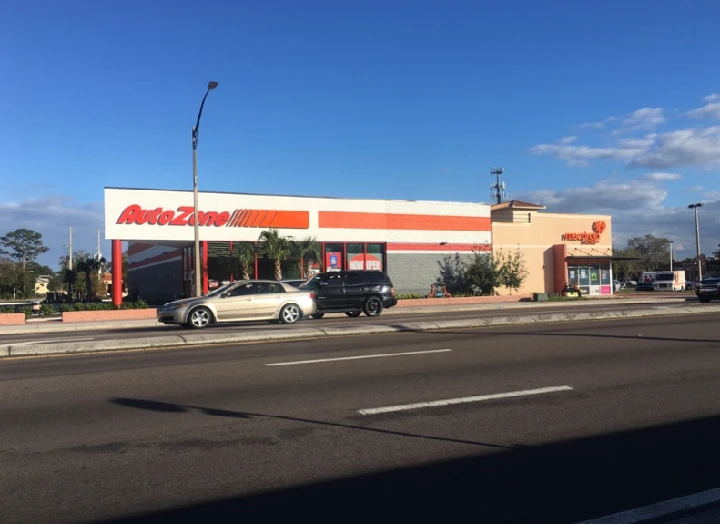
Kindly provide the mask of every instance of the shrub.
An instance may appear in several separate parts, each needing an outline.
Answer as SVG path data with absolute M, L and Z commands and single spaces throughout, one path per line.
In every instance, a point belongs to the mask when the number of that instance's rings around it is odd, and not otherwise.
M 411 293 L 409 294 L 398 294 L 397 297 L 398 300 L 407 300 L 416 299 L 427 298 L 423 295 L 418 293 Z
M 0 306 L 0 313 L 15 313 L 15 307 L 13 306 Z
M 41 304 L 40 308 L 40 312 L 42 315 L 47 316 L 55 314 L 56 310 L 55 309 L 52 305 L 48 304 Z
M 31 318 L 33 314 L 33 310 L 32 306 L 22 306 L 24 307 L 19 307 L 17 311 L 19 313 L 24 313 L 26 319 Z
M 60 307 L 60 311 L 63 313 L 71 312 L 76 311 L 76 310 L 73 304 L 62 304 Z

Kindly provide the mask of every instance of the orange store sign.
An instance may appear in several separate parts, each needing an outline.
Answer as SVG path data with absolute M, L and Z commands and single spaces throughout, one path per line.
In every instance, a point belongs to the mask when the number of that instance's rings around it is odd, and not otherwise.
M 574 233 L 570 232 L 562 234 L 562 241 L 578 241 L 584 244 L 595 244 L 599 242 L 602 234 L 606 228 L 606 223 L 603 221 L 597 221 L 592 224 L 592 232 L 582 232 Z

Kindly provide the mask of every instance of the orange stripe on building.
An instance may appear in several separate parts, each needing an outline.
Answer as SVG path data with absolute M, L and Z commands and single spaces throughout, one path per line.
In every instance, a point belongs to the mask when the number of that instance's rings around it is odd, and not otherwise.
M 438 243 L 387 243 L 387 252 L 396 251 L 427 251 L 450 252 L 470 252 L 474 251 L 481 252 L 488 252 L 492 250 L 491 245 L 487 244 L 453 243 L 442 244 Z
M 136 242 L 129 245 L 127 252 L 128 256 L 147 250 L 155 246 L 153 244 Z
M 272 222 L 272 221 L 277 214 L 279 212 L 275 211 L 269 211 L 265 216 L 262 221 L 260 225 L 261 228 L 265 228 L 269 227 Z
M 260 224 L 262 220 L 267 213 L 267 211 L 258 210 L 255 215 L 254 215 L 252 220 L 249 225 L 249 227 L 255 228 L 259 227 Z
M 309 229 L 309 211 L 276 211 L 268 227 L 279 229 Z
M 440 231 L 491 231 L 491 217 L 405 214 L 375 213 L 335 211 L 319 211 L 319 228 L 333 229 L 399 230 Z
M 235 221 L 234 226 L 235 227 L 240 227 L 243 223 L 248 213 L 248 210 L 244 209 L 242 209 Z

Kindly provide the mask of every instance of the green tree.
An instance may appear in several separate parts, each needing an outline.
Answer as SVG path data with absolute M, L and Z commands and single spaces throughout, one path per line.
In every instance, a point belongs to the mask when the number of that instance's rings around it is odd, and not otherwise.
M 79 261 L 86 259 L 92 255 L 82 250 L 73 253 L 73 269 L 70 271 L 68 262 L 69 258 L 67 254 L 59 257 L 58 264 L 63 281 L 67 287 L 67 292 L 70 299 L 77 297 L 81 297 L 86 295 L 86 282 L 83 274 L 77 271 L 77 265 Z
M 634 276 L 642 270 L 642 257 L 640 253 L 631 249 L 613 249 L 613 253 L 615 257 L 631 258 L 638 259 L 636 260 L 615 260 L 612 262 L 613 272 L 616 278 L 622 278 L 623 280 L 627 280 L 632 276 Z
M 84 273 L 85 279 L 86 300 L 91 300 L 97 297 L 98 283 L 98 273 L 104 269 L 106 260 L 104 258 L 100 258 L 99 260 L 92 256 L 89 256 L 78 261 L 76 268 L 77 273 Z
M 643 237 L 634 237 L 627 240 L 627 250 L 637 253 L 641 259 L 638 269 L 640 271 L 655 271 L 663 266 L 668 265 L 669 259 L 669 239 L 662 237 L 658 237 L 648 234 Z
M 500 270 L 497 259 L 488 253 L 484 253 L 474 252 L 470 261 L 465 264 L 465 279 L 468 284 L 480 290 L 484 294 L 491 295 L 495 293 L 495 289 L 501 286 L 500 275 Z
M 272 229 L 270 230 L 262 231 L 259 237 L 260 244 L 259 248 L 261 253 L 274 261 L 275 267 L 275 280 L 282 280 L 282 262 L 289 258 L 292 252 L 292 240 L 279 234 L 278 230 Z
M 496 262 L 499 274 L 498 277 L 500 284 L 507 288 L 511 295 L 513 290 L 517 291 L 527 279 L 528 273 L 522 253 L 518 248 L 514 253 L 503 253 L 501 249 L 496 255 Z
M 38 256 L 50 250 L 43 243 L 41 233 L 27 229 L 17 229 L 0 238 L 0 254 L 9 256 L 12 260 L 21 264 L 22 274 L 20 281 L 23 296 L 28 296 L 28 288 L 27 284 L 28 276 L 26 272 L 27 264 L 35 261 Z M 33 279 L 32 293 L 34 296 L 34 281 Z
M 300 258 L 302 271 L 301 277 L 308 278 L 313 264 L 321 261 L 321 244 L 313 237 L 307 237 L 294 243 L 295 247 Z
M 439 281 L 445 284 L 448 291 L 452 294 L 463 293 L 467 292 L 470 286 L 466 279 L 467 266 L 458 252 L 453 255 L 448 254 L 443 256 L 442 260 L 438 261 L 440 268 L 440 272 Z
M 244 242 L 235 245 L 235 252 L 242 274 L 242 280 L 250 280 L 250 268 L 252 267 L 254 273 L 254 264 L 257 252 L 255 244 L 250 242 Z

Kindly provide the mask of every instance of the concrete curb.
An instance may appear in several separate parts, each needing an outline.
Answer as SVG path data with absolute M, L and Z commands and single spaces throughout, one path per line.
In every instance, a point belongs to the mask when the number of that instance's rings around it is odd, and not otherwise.
M 452 306 L 433 306 L 394 308 L 383 311 L 383 315 L 404 315 L 472 312 L 476 311 L 505 310 L 511 310 L 527 308 L 549 308 L 575 306 L 579 308 L 596 306 L 600 304 L 611 306 L 627 304 L 660 304 L 697 303 L 692 297 L 689 302 L 686 297 L 653 299 L 649 298 L 607 299 L 591 299 L 579 302 L 544 302 L 538 303 L 522 302 L 515 302 L 488 304 L 476 304 Z M 113 330 L 163 328 L 176 328 L 155 321 L 143 320 L 122 322 L 103 321 L 90 324 L 83 323 L 73 324 L 66 324 L 50 322 L 26 324 L 18 326 L 0 326 L 0 335 L 38 334 L 47 333 L 78 332 L 100 330 Z
M 304 328 L 280 331 L 276 330 L 263 330 L 235 333 L 202 333 L 91 342 L 59 343 L 54 345 L 40 344 L 10 344 L 0 345 L 0 358 L 39 355 L 82 353 L 184 346 L 196 346 L 205 344 L 242 343 L 297 340 L 325 337 L 352 336 L 412 332 L 423 332 L 450 329 L 461 329 L 496 326 L 510 326 L 534 324 L 578 322 L 586 321 L 701 314 L 720 313 L 720 305 L 698 305 L 684 308 L 624 310 L 604 312 L 552 313 L 513 317 L 488 317 L 473 319 L 462 319 L 445 321 L 405 323 L 393 325 L 365 325 L 361 326 Z

